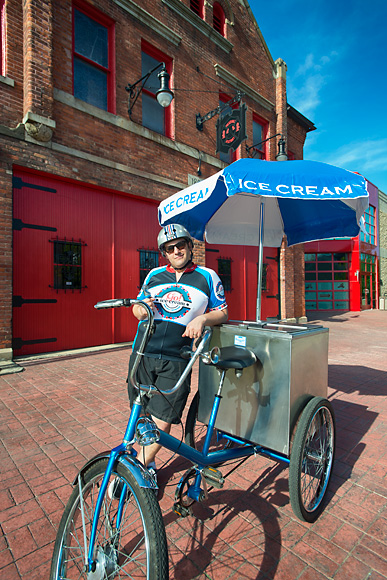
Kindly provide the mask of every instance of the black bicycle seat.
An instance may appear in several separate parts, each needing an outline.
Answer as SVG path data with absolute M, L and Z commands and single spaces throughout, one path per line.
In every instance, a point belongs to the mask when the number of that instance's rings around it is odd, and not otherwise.
M 257 361 L 256 356 L 249 348 L 237 346 L 229 346 L 213 349 L 212 354 L 212 363 L 218 368 L 224 370 L 233 368 L 236 369 L 242 369 L 252 365 Z

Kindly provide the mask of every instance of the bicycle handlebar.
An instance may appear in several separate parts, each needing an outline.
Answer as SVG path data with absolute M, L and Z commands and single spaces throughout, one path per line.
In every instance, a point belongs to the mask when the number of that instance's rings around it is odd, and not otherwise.
M 139 303 L 147 312 L 147 319 L 143 321 L 146 325 L 144 334 L 138 349 L 136 353 L 136 357 L 130 373 L 129 379 L 133 387 L 142 391 L 153 392 L 157 391 L 156 387 L 152 385 L 141 385 L 136 380 L 137 370 L 144 352 L 147 343 L 154 326 L 154 318 L 152 310 L 146 302 L 136 299 L 113 299 L 109 300 L 101 301 L 94 305 L 95 309 L 115 308 L 125 306 L 125 307 L 132 306 Z M 183 373 L 173 388 L 167 391 L 163 391 L 163 394 L 170 395 L 179 389 L 191 370 L 192 367 L 198 358 L 202 353 L 212 333 L 211 329 L 207 329 L 203 333 L 202 337 L 196 341 L 197 349 L 193 352 L 191 351 L 192 355 Z
M 124 306 L 128 306 L 132 305 L 135 301 L 131 299 L 111 299 L 109 300 L 101 301 L 94 305 L 94 308 L 98 309 L 113 308 Z

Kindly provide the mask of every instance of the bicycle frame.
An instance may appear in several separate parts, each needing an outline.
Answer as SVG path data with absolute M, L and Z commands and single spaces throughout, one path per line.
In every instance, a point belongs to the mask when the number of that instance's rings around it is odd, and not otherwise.
M 199 501 L 202 492 L 201 485 L 201 472 L 203 468 L 221 464 L 231 460 L 236 460 L 259 454 L 267 456 L 275 460 L 289 463 L 289 459 L 285 456 L 278 454 L 254 444 L 249 443 L 221 432 L 222 436 L 240 445 L 241 446 L 208 453 L 209 442 L 213 433 L 220 402 L 220 397 L 216 395 L 209 423 L 207 428 L 203 452 L 199 451 L 173 436 L 161 431 L 158 444 L 188 460 L 196 467 L 197 473 L 194 484 L 189 487 L 187 494 L 192 500 Z M 128 444 L 134 440 L 136 424 L 142 413 L 142 405 L 134 403 L 129 419 L 123 442 L 111 451 L 108 464 L 97 499 L 91 533 L 88 554 L 88 567 L 91 572 L 94 559 L 94 546 L 97 529 L 98 520 L 109 479 L 115 464 L 121 454 L 136 454 L 133 449 L 128 450 Z M 125 491 L 121 496 L 120 503 L 124 503 Z M 123 510 L 120 504 L 119 513 Z M 119 527 L 119 520 L 116 527 Z
M 200 500 L 202 492 L 201 486 L 202 476 L 202 470 L 207 467 L 221 464 L 231 460 L 236 460 L 259 454 L 265 455 L 275 460 L 289 463 L 288 457 L 234 437 L 219 431 L 223 437 L 236 443 L 240 446 L 213 452 L 209 452 L 210 441 L 213 434 L 221 399 L 220 393 L 224 375 L 224 371 L 220 383 L 219 392 L 215 395 L 213 406 L 204 441 L 203 451 L 199 451 L 173 436 L 161 431 L 158 440 L 158 444 L 190 461 L 196 467 L 196 475 L 194 484 L 188 487 L 187 496 L 196 501 Z M 123 442 L 110 452 L 108 464 L 97 499 L 90 537 L 88 552 L 88 571 L 92 572 L 94 560 L 94 547 L 97 530 L 98 521 L 110 477 L 117 461 L 123 456 L 129 456 L 136 457 L 136 453 L 132 446 L 135 440 L 136 425 L 143 412 L 140 396 L 138 396 L 132 407 L 124 437 Z M 204 334 L 201 342 L 175 386 L 165 394 L 170 394 L 178 389 L 190 371 L 193 365 L 202 353 L 211 333 L 207 330 Z M 156 389 L 151 386 L 140 385 L 135 381 L 134 376 L 139 364 L 146 341 L 145 337 L 135 360 L 134 369 L 129 379 L 138 390 L 151 392 Z M 119 526 L 125 495 L 125 489 L 121 496 L 118 510 L 117 527 Z M 153 321 L 153 317 L 148 306 L 142 303 L 147 310 L 149 318 L 148 331 L 150 333 Z M 139 473 L 137 479 L 141 481 L 144 487 L 151 487 Z M 141 468 L 131 464 L 127 467 L 133 472 Z M 141 302 L 131 300 L 119 305 L 127 305 Z

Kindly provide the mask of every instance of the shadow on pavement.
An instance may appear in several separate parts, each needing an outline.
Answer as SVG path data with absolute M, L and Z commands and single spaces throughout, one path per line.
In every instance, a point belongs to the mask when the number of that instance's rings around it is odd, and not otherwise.
M 387 397 L 387 372 L 363 366 L 347 365 L 339 365 L 329 364 L 328 369 L 328 383 L 331 389 L 348 394 L 355 394 Z
M 224 570 L 225 577 L 232 571 L 236 572 L 247 563 L 257 568 L 257 576 L 247 576 L 256 580 L 267 579 L 267 573 L 274 577 L 281 556 L 281 531 L 279 523 L 279 515 L 275 505 L 285 505 L 289 501 L 282 478 L 278 479 L 279 474 L 285 469 L 282 465 L 275 464 L 268 468 L 246 489 L 211 490 L 208 499 L 201 503 L 194 504 L 192 515 L 181 521 L 187 531 L 179 552 L 172 544 L 170 555 L 174 578 L 190 580 L 198 577 L 198 571 L 209 575 L 219 577 L 220 570 Z M 163 517 L 168 537 L 168 526 L 179 518 L 172 511 Z M 269 487 L 271 491 L 268 497 L 261 497 L 261 493 Z

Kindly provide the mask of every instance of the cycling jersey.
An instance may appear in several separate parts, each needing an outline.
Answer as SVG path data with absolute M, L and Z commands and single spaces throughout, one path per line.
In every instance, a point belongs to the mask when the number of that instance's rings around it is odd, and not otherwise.
M 173 360 L 181 360 L 179 353 L 182 346 L 191 344 L 191 338 L 182 336 L 186 326 L 193 319 L 207 311 L 221 310 L 227 307 L 222 284 L 220 279 L 214 271 L 205 267 L 192 264 L 184 272 L 177 283 L 175 270 L 169 265 L 153 269 L 146 277 L 138 298 L 143 300 L 150 295 L 154 298 L 154 315 L 155 329 L 145 349 L 145 354 L 149 357 Z M 145 321 L 140 321 L 135 339 L 133 350 L 140 344 L 143 333 L 143 325 Z

